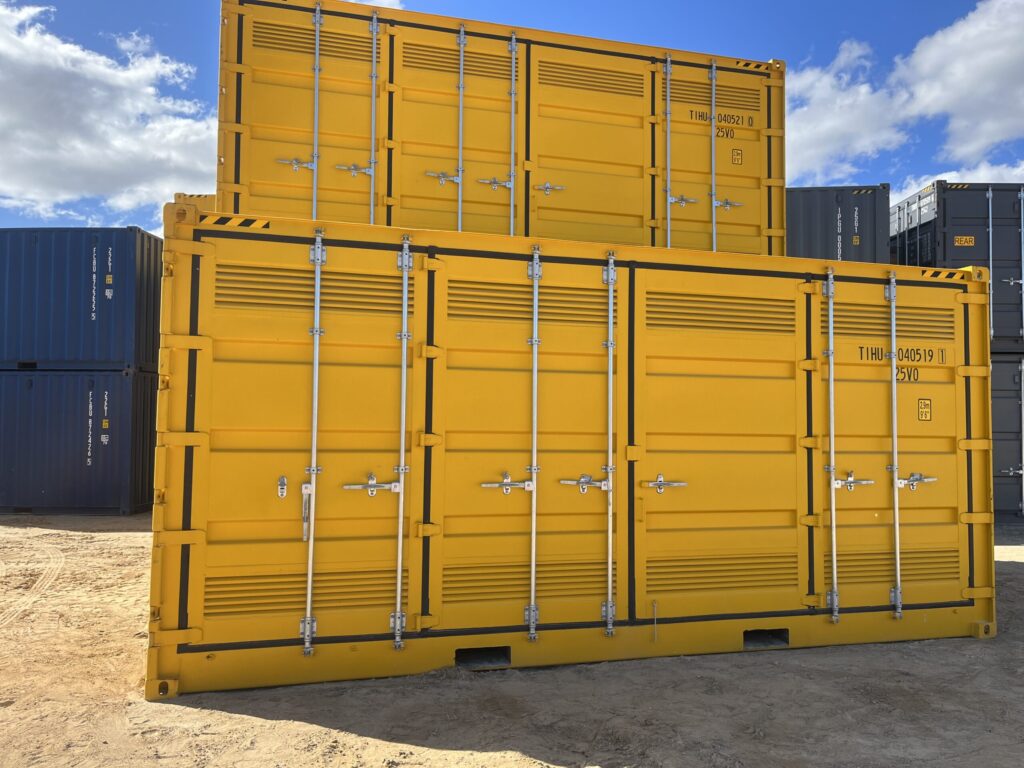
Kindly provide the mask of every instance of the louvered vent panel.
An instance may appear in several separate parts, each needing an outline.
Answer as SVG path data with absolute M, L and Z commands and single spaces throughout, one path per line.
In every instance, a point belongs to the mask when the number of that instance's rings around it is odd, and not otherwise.
M 528 285 L 505 285 L 487 282 L 452 280 L 449 284 L 448 316 L 452 319 L 469 320 L 503 320 L 532 321 L 532 287 Z M 594 324 L 605 324 L 607 320 L 607 293 L 604 289 L 541 285 L 540 294 L 540 322 L 552 322 Z
M 404 66 L 415 69 L 446 72 L 458 75 L 459 51 L 453 42 L 453 48 L 448 48 L 412 43 L 404 45 L 403 62 Z M 511 76 L 511 57 L 467 50 L 464 59 L 464 67 L 466 75 L 509 80 Z
M 315 52 L 315 36 L 311 25 L 307 27 L 298 27 L 259 21 L 253 23 L 253 47 L 284 52 L 306 54 L 313 56 Z M 321 30 L 321 56 L 325 57 L 371 63 L 372 38 Z M 378 38 L 378 62 L 380 51 L 380 42 Z
M 650 291 L 647 296 L 647 309 L 646 320 L 648 329 L 670 329 L 791 334 L 795 332 L 796 315 L 794 302 L 790 300 L 739 296 L 717 296 L 702 294 L 688 294 Z
M 649 560 L 647 564 L 647 590 L 652 594 L 708 590 L 797 587 L 798 582 L 798 562 L 796 553 L 757 553 L 724 555 L 711 557 L 682 557 Z
M 897 337 L 949 341 L 955 340 L 955 316 L 953 309 L 897 306 Z M 890 311 L 888 305 L 866 306 L 837 302 L 835 306 L 834 319 L 835 334 L 843 336 L 859 336 L 890 337 Z M 822 302 L 821 325 L 823 334 L 827 334 L 827 302 Z
M 296 572 L 291 574 L 258 575 L 209 576 L 206 580 L 204 609 L 206 617 L 221 617 L 244 616 L 258 613 L 295 612 L 301 616 L 305 606 L 306 572 Z M 349 572 L 317 573 L 315 579 L 314 608 L 320 609 L 385 607 L 392 606 L 395 596 L 395 569 L 379 569 Z M 403 572 L 403 590 L 407 589 L 408 572 Z
M 576 66 L 553 61 L 540 61 L 538 72 L 539 84 L 586 90 L 636 97 L 642 97 L 644 93 L 644 80 L 642 74 Z
M 444 568 L 442 579 L 443 598 L 446 603 L 459 603 L 510 599 L 529 600 L 529 565 L 525 563 L 497 564 L 449 565 Z M 580 597 L 600 596 L 606 593 L 606 563 L 602 561 L 587 562 L 538 563 L 537 572 L 537 592 L 539 598 Z
M 960 579 L 959 552 L 954 549 L 923 549 L 919 550 L 905 550 L 901 552 L 901 573 L 904 581 L 939 581 Z M 840 587 L 845 583 L 892 583 L 895 573 L 893 552 L 840 552 L 838 559 L 838 568 Z M 825 567 L 826 583 L 831 586 L 831 568 Z M 831 553 L 826 552 L 826 561 L 830 561 Z
M 308 312 L 312 310 L 314 296 L 313 269 L 294 269 L 221 263 L 217 266 L 215 290 L 215 299 L 217 307 L 247 309 L 297 310 Z M 353 273 L 325 272 L 322 277 L 321 302 L 322 310 L 354 313 L 401 314 L 401 276 L 369 275 Z
M 723 85 L 719 85 L 716 90 L 716 107 L 722 109 L 733 109 L 752 112 L 759 112 L 761 108 L 760 90 Z M 693 105 L 710 108 L 711 100 L 711 87 L 710 82 L 694 82 L 683 80 L 672 80 L 672 102 Z M 662 87 L 662 99 L 666 88 Z

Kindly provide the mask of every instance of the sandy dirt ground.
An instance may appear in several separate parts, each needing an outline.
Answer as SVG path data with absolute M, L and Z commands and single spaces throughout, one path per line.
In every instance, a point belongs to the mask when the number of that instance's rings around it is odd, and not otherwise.
M 951 640 L 839 648 L 678 658 L 538 670 L 474 673 L 458 670 L 412 678 L 186 696 L 164 703 L 147 703 L 142 695 L 149 556 L 148 518 L 112 519 L 0 517 L 0 767 L 65 766 L 100 768 L 203 766 L 403 768 L 417 766 L 708 766 L 714 768 L 801 766 L 974 766 L 1018 768 L 1024 764 L 1024 527 L 1002 532 L 997 550 L 1000 635 L 991 641 Z

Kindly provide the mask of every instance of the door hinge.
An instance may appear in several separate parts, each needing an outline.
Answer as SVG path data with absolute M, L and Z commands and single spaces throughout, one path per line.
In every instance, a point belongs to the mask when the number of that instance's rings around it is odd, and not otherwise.
M 822 608 L 828 607 L 827 602 L 827 596 L 824 594 L 814 594 L 810 595 L 804 595 L 801 599 L 801 604 L 809 607 Z
M 802 525 L 809 527 L 820 527 L 823 522 L 823 517 L 819 514 L 814 514 L 810 515 L 803 515 L 798 518 L 798 522 Z
M 820 291 L 820 285 L 816 282 L 804 282 L 796 284 L 798 292 L 802 294 L 817 295 Z
M 167 630 L 151 630 L 149 634 L 149 648 L 174 646 L 180 644 L 201 643 L 203 638 L 203 632 L 201 628 L 185 628 L 187 629 Z
M 974 587 L 972 588 L 963 588 L 961 594 L 964 599 L 975 599 L 990 598 L 994 597 L 994 589 L 991 587 Z
M 420 348 L 420 357 L 426 359 L 440 359 L 444 353 L 444 348 L 423 343 Z
M 798 446 L 807 449 L 820 449 L 822 442 L 820 436 L 806 436 L 798 439 Z
M 436 447 L 441 445 L 443 441 L 443 436 L 437 434 L 420 432 L 419 435 L 418 442 L 420 447 Z
M 958 441 L 958 449 L 964 451 L 976 450 L 979 451 L 987 451 L 992 449 L 992 441 L 985 439 L 962 439 Z
M 990 513 L 960 513 L 958 519 L 961 524 L 980 525 L 991 525 L 994 521 L 994 516 Z
M 440 617 L 436 615 L 425 615 L 417 614 L 412 617 L 412 627 L 413 631 L 417 631 L 437 626 L 440 624 Z
M 983 305 L 988 303 L 988 294 L 979 294 L 957 293 L 955 299 L 958 303 L 965 304 L 976 304 Z
M 956 374 L 960 377 L 988 377 L 990 374 L 990 370 L 988 366 L 971 365 L 973 366 L 964 365 L 956 367 Z
M 176 530 L 154 531 L 154 546 L 172 546 L 201 545 L 206 543 L 206 531 L 197 529 L 184 531 Z
M 821 365 L 819 359 L 816 358 L 812 359 L 808 359 L 797 361 L 797 368 L 802 371 L 817 372 L 820 370 Z
M 645 456 L 645 452 L 643 447 L 638 445 L 626 445 L 626 461 L 639 461 L 643 460 Z
M 442 534 L 442 526 L 438 523 L 428 523 L 418 522 L 416 528 L 416 538 L 425 538 Z

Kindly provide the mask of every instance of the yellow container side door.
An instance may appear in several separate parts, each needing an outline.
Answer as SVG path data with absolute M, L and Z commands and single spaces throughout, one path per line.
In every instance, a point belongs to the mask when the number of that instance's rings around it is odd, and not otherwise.
M 809 569 L 807 532 L 798 519 L 807 514 L 806 457 L 796 444 L 805 432 L 806 385 L 797 363 L 805 357 L 807 315 L 800 280 L 641 269 L 637 271 L 635 312 L 635 443 L 641 451 L 632 469 L 635 537 L 635 615 L 642 619 L 801 610 Z M 687 486 L 657 488 L 658 479 Z
M 243 247 L 234 263 L 227 252 L 217 258 L 210 333 L 216 340 L 211 374 L 198 391 L 208 393 L 210 422 L 209 496 L 197 506 L 195 525 L 207 532 L 202 622 L 204 640 L 212 643 L 299 638 L 299 621 L 305 614 L 307 544 L 303 541 L 302 490 L 310 460 L 313 274 L 309 246 L 250 241 L 217 249 L 225 252 Z M 399 441 L 401 282 L 395 252 L 346 249 L 327 246 L 327 263 L 323 270 L 319 412 L 319 446 L 314 559 L 313 614 L 317 621 L 317 637 L 387 633 L 395 601 L 398 495 L 382 489 L 372 498 L 364 491 L 343 490 L 342 485 L 365 483 L 372 472 L 381 484 L 397 479 Z M 416 590 L 420 541 L 410 527 L 408 510 L 421 506 L 422 452 L 411 438 L 407 464 L 405 579 Z M 422 272 L 413 272 L 411 328 L 414 340 L 422 335 L 424 306 L 420 301 Z M 415 365 L 410 372 L 409 404 L 423 401 L 423 379 Z M 282 476 L 288 483 L 283 499 L 277 490 Z
M 229 83 L 231 89 L 240 91 L 227 100 L 232 113 L 237 106 L 247 131 L 242 131 L 236 158 L 232 140 L 223 142 L 222 150 L 238 168 L 237 183 L 243 187 L 239 211 L 302 218 L 311 217 L 313 171 L 301 165 L 313 160 L 315 34 L 311 15 L 263 7 L 241 25 L 244 70 L 237 83 Z M 381 24 L 377 40 L 378 74 L 376 95 L 371 84 L 372 36 L 368 21 L 328 15 L 321 26 L 318 219 L 364 223 L 370 222 L 370 177 L 367 172 L 374 159 L 378 205 L 385 190 L 386 168 L 380 149 L 386 137 L 387 122 L 385 88 L 389 77 L 387 28 Z M 376 147 L 371 147 L 371 98 L 378 98 Z
M 764 190 L 767 150 L 762 131 L 766 126 L 768 78 L 759 75 L 736 73 L 721 67 L 717 69 L 715 155 L 717 250 L 740 253 L 766 253 L 761 233 L 766 217 L 767 195 Z M 711 82 L 708 69 L 677 64 L 672 69 L 671 161 L 671 194 L 676 200 L 672 208 L 672 247 L 712 250 L 711 99 Z M 659 173 L 664 183 L 666 131 L 662 128 L 658 131 Z M 665 103 L 665 79 L 662 71 L 659 75 L 659 113 L 664 121 Z M 666 202 L 662 182 L 658 205 L 664 223 Z M 663 230 L 659 244 L 666 243 Z
M 529 176 L 529 234 L 541 237 L 642 245 L 651 243 L 648 226 L 651 188 L 647 171 L 650 161 L 651 134 L 649 120 L 653 85 L 649 62 L 629 58 L 570 51 L 535 44 L 531 57 L 531 96 Z
M 916 473 L 936 480 L 899 490 L 902 592 L 904 605 L 958 601 L 968 583 L 969 556 L 965 526 L 959 525 L 958 510 L 967 508 L 966 453 L 957 445 L 966 424 L 964 378 L 956 373 L 965 360 L 963 305 L 957 302 L 957 290 L 897 285 L 897 320 L 898 476 L 905 479 Z M 835 345 L 836 477 L 872 480 L 874 484 L 837 489 L 837 555 L 840 608 L 889 605 L 896 580 L 892 456 L 890 307 L 884 285 L 838 281 L 835 298 Z M 822 471 L 818 478 L 823 495 L 826 524 L 823 558 L 825 590 L 832 589 L 828 520 L 828 475 Z M 827 366 L 823 364 L 817 421 L 827 436 Z M 827 300 L 822 297 L 820 320 L 823 340 L 827 346 Z
M 435 429 L 444 433 L 443 449 L 433 449 L 432 521 L 443 528 L 430 544 L 430 610 L 441 629 L 525 626 L 524 612 L 529 602 L 531 496 L 523 489 L 483 488 L 480 484 L 500 482 L 506 472 L 514 483 L 528 479 L 531 456 L 531 382 L 532 286 L 525 261 L 442 256 L 443 268 L 437 272 L 435 315 L 437 344 L 444 350 L 433 383 Z M 560 480 L 606 476 L 607 402 L 607 291 L 600 266 L 544 264 L 540 289 L 538 518 L 537 523 L 537 601 L 540 623 L 599 622 L 606 594 L 607 494 L 593 487 L 585 494 Z
M 394 225 L 456 231 L 458 223 L 458 157 L 459 113 L 459 33 L 403 28 L 396 34 L 395 109 L 394 188 L 392 194 L 396 207 L 391 221 Z M 503 185 L 509 178 L 511 146 L 511 55 L 507 41 L 467 35 L 464 53 L 463 144 L 463 231 L 509 234 L 509 189 Z

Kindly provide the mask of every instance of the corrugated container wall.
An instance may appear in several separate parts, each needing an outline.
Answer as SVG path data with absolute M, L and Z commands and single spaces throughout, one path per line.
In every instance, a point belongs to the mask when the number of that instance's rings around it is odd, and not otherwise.
M 157 363 L 160 283 L 161 279 L 161 240 L 139 229 L 44 228 L 0 230 L 0 356 L 0 370 L 155 370 Z
M 787 256 L 881 263 L 889 263 L 889 184 L 881 184 L 876 186 L 862 187 L 851 186 L 786 188 L 786 206 Z
M 282 216 L 423 228 L 777 255 L 785 254 L 784 63 L 705 55 L 509 27 L 329 0 L 322 3 L 321 23 L 315 23 L 312 3 L 224 1 L 223 6 L 218 188 L 218 210 L 246 217 Z
M 121 371 L 63 372 L 41 371 L 0 371 L 0 510 L 23 511 L 128 514 L 148 510 L 152 503 L 156 378 L 156 374 Z
M 991 288 L 993 297 L 991 312 L 992 352 L 997 353 L 1024 353 L 1024 304 L 1021 299 L 1021 289 L 1024 278 L 1024 212 L 1022 208 L 1024 184 L 951 183 L 939 180 L 890 208 L 891 251 L 894 263 L 950 269 L 976 265 L 990 267 L 992 272 Z
M 1021 406 L 1024 401 L 1024 388 L 1022 384 L 1022 355 L 994 355 L 992 359 L 993 434 L 994 444 L 994 487 L 995 509 L 1000 522 L 1018 521 L 1024 514 L 1024 488 L 1022 484 L 1022 470 L 1024 466 L 1024 445 L 1021 440 L 1024 429 L 1024 411 Z
M 777 647 L 995 634 L 986 270 L 945 271 L 848 262 L 792 259 L 283 219 L 256 228 L 187 206 L 168 206 L 161 364 L 154 543 L 147 695 L 411 673 L 482 659 L 501 665 L 523 666 Z

